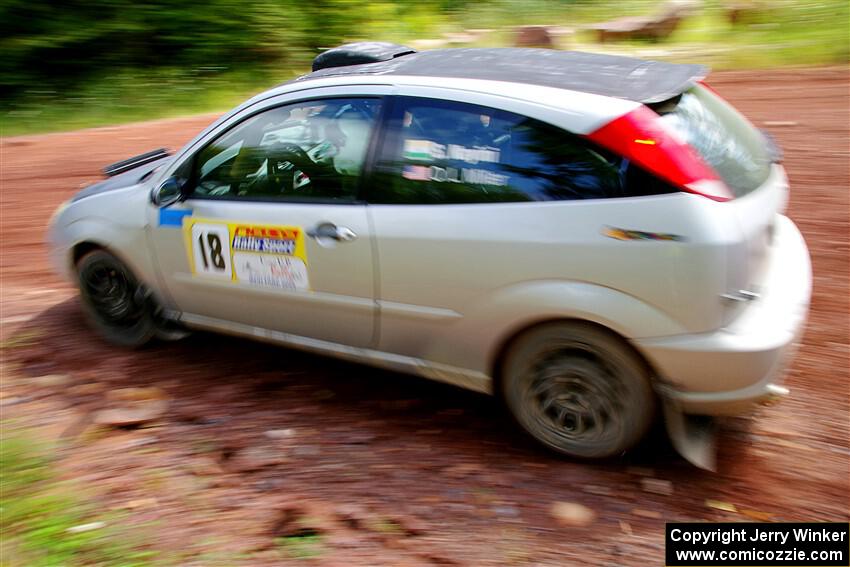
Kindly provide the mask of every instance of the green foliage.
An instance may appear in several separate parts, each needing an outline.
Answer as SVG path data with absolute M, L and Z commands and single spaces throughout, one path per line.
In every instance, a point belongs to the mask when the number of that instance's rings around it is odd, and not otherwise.
M 136 2 L 129 0 L 75 0 L 59 3 L 43 3 L 24 0 L 5 0 L 0 7 L 0 53 L 0 87 L 5 95 L 13 95 L 37 83 L 39 87 L 66 88 L 73 87 L 94 76 L 117 69 L 142 69 L 161 66 L 193 69 L 274 63 L 287 65 L 308 60 L 307 54 L 312 42 L 301 4 L 290 0 L 263 0 L 246 4 L 232 0 L 207 0 L 202 3 L 159 0 Z
M 57 480 L 51 469 L 51 464 L 44 447 L 33 445 L 30 440 L 10 435 L 4 429 L 0 443 L 0 554 L 5 565 L 19 565 L 28 567 L 66 565 L 92 565 L 128 567 L 150 565 L 156 560 L 153 552 L 142 549 L 126 530 L 120 531 L 113 526 L 120 523 L 120 518 L 99 512 L 79 498 L 79 493 Z M 104 527 L 74 533 L 68 529 L 100 521 L 106 523 Z
M 723 1 L 709 0 L 698 14 L 685 20 L 670 39 L 673 45 L 694 46 L 696 54 L 702 51 L 716 51 L 709 62 L 716 68 L 748 68 L 845 63 L 850 60 L 850 3 L 845 0 L 752 0 L 748 4 L 752 8 L 742 16 L 742 21 L 732 24 L 728 20 Z
M 751 7 L 745 17 L 734 25 L 728 21 L 726 0 L 706 0 L 666 41 L 656 44 L 632 42 L 599 45 L 582 26 L 624 16 L 653 14 L 663 9 L 665 0 L 482 0 L 312 0 L 306 3 L 294 0 L 207 0 L 203 2 L 172 0 L 70 0 L 45 3 L 28 0 L 0 0 L 0 135 L 73 128 L 195 112 L 224 110 L 247 96 L 308 70 L 313 57 L 322 49 L 355 40 L 380 40 L 407 43 L 417 39 L 441 39 L 447 34 L 474 28 L 491 28 L 475 45 L 510 45 L 515 25 L 546 24 L 575 29 L 575 33 L 559 40 L 561 47 L 710 63 L 713 68 L 846 63 L 850 57 L 850 3 L 846 0 L 741 0 L 734 3 Z
M 7 102 L 6 109 L 0 108 L 0 135 L 5 136 L 62 129 L 68 130 L 94 126 L 137 121 L 158 117 L 163 118 L 205 112 L 223 111 L 234 106 L 254 94 L 306 71 L 307 67 L 275 71 L 256 66 L 228 69 L 212 66 L 208 68 L 189 69 L 166 67 L 139 70 L 122 67 L 94 75 L 83 84 L 68 90 L 44 87 L 31 90 Z
M 323 544 L 322 535 L 311 533 L 309 534 L 286 536 L 276 538 L 275 542 L 288 558 L 297 559 L 309 559 L 316 558 L 322 555 L 323 551 Z
M 23 348 L 30 346 L 37 343 L 41 339 L 43 332 L 37 329 L 33 329 L 31 330 L 24 330 L 16 333 L 4 340 L 0 341 L 0 350 L 8 349 Z

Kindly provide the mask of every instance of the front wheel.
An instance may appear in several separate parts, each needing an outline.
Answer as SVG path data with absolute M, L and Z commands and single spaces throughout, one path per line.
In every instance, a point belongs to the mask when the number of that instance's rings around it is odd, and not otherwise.
M 104 250 L 95 250 L 84 255 L 77 264 L 78 280 L 83 309 L 90 323 L 107 341 L 121 346 L 138 347 L 143 345 L 156 335 L 157 329 L 144 289 L 129 269 L 117 258 Z
M 560 453 L 579 458 L 604 458 L 621 454 L 635 445 L 646 433 L 655 417 L 655 401 L 647 365 L 622 339 L 607 330 L 588 323 L 572 322 L 541 325 L 520 336 L 509 348 L 502 369 L 501 392 L 509 409 L 519 424 L 538 441 Z

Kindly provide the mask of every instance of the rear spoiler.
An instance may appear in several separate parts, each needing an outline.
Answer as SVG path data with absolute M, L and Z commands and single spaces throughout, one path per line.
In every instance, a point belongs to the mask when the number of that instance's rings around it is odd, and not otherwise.
M 165 148 L 160 148 L 155 150 L 132 157 L 125 160 L 119 161 L 104 167 L 102 171 L 107 176 L 111 177 L 148 163 L 158 160 L 171 155 L 170 151 Z

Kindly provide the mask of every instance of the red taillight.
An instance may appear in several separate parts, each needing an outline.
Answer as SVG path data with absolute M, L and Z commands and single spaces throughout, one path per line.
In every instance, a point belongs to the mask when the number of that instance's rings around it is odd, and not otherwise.
M 704 196 L 717 201 L 727 201 L 732 199 L 732 193 L 710 166 L 687 144 L 677 139 L 675 135 L 661 123 L 657 114 L 645 106 L 641 106 L 587 135 L 592 141 L 638 164 L 647 170 L 684 191 Z

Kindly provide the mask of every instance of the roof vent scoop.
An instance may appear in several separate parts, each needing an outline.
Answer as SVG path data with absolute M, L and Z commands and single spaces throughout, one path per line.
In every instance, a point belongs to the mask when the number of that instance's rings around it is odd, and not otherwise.
M 386 61 L 416 52 L 416 50 L 406 46 L 385 42 L 355 42 L 330 49 L 316 56 L 311 67 L 314 72 L 322 69 L 372 63 Z

